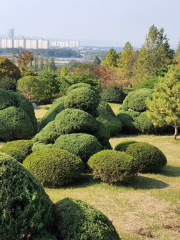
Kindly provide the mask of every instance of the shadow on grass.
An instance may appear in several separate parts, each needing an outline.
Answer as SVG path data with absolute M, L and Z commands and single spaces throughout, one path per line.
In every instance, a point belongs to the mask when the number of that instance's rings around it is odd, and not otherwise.
M 138 177 L 134 177 L 134 178 L 130 184 L 130 185 L 126 186 L 132 187 L 132 188 L 137 190 L 140 189 L 148 190 L 149 189 L 160 189 L 167 188 L 169 185 L 163 182 L 152 178 L 141 176 L 136 176 Z
M 161 176 L 162 175 L 170 177 L 180 177 L 180 167 L 171 166 L 169 165 L 165 165 L 167 166 L 163 168 L 161 172 Z

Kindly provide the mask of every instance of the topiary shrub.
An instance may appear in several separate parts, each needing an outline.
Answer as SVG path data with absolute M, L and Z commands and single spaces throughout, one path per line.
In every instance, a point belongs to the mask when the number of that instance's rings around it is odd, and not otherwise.
M 129 134 L 136 133 L 138 132 L 134 123 L 133 118 L 127 113 L 129 113 L 128 111 L 118 110 L 118 112 L 116 114 L 117 118 L 121 121 L 122 125 L 122 133 Z
M 150 120 L 144 112 L 143 112 L 139 114 L 139 116 L 134 118 L 134 126 L 137 128 L 135 129 L 139 129 L 141 133 L 150 134 L 148 133 L 153 133 L 154 131 L 154 126 L 151 119 Z
M 0 123 L 1 121 L 0 128 L 0 139 L 4 141 L 7 141 L 19 139 L 28 139 L 32 137 L 37 131 L 37 122 L 32 104 L 22 95 L 18 93 L 5 91 L 7 90 L 0 89 Z M 22 129 L 20 129 L 20 125 L 22 125 Z M 10 129 L 8 127 L 9 125 Z M 12 130 L 12 135 L 11 133 Z
M 34 152 L 25 159 L 23 163 L 23 166 L 27 168 L 45 187 L 58 187 L 64 185 L 68 183 L 73 182 L 74 179 L 78 178 L 83 171 L 84 169 L 84 165 L 80 158 L 79 158 L 73 154 L 65 150 L 59 149 L 45 149 Z
M 16 91 L 17 80 L 15 79 L 10 78 L 6 77 L 7 78 L 3 78 L 1 79 L 0 77 L 0 88 L 5 90 L 12 91 Z
M 54 223 L 51 202 L 49 198 L 45 192 L 42 186 L 36 178 L 27 170 L 19 163 L 16 160 L 5 154 L 0 152 L 0 233 L 1 239 L 6 240 L 13 240 L 32 239 L 38 235 L 46 235 L 48 231 L 50 231 Z
M 138 164 L 136 160 L 132 157 L 129 155 L 125 153 L 112 150 L 104 150 L 102 151 L 97 153 L 92 156 L 91 157 L 87 162 L 89 166 L 93 171 L 93 174 L 95 178 L 99 178 L 103 181 L 108 183 L 125 182 L 129 182 L 132 178 L 133 176 L 137 174 L 138 168 Z
M 94 133 L 98 128 L 98 123 L 94 117 L 90 114 L 81 110 L 77 109 L 65 109 L 59 114 L 57 116 L 55 120 L 56 130 L 58 133 L 59 134 L 77 133 L 79 132 L 90 133 Z
M 122 151 L 125 152 L 127 148 L 130 144 L 137 143 L 137 141 L 129 140 L 128 141 L 124 141 L 120 143 L 115 146 L 114 150 L 118 151 Z
M 66 98 L 66 96 L 62 97 L 56 100 L 50 108 L 46 113 L 41 120 L 39 127 L 39 131 L 46 126 L 49 122 L 54 121 L 58 113 L 59 114 L 63 109 L 64 111 L 64 102 Z
M 159 79 L 159 77 L 153 77 L 151 78 L 146 80 L 142 83 L 140 85 L 138 88 L 139 89 L 145 88 L 154 89 L 155 85 L 158 83 Z
M 113 115 L 107 110 L 104 106 L 100 104 L 97 108 L 96 110 L 98 114 L 97 120 L 105 125 L 109 131 L 111 136 L 117 135 L 121 130 L 122 128 L 122 124 L 120 120 L 116 118 L 117 117 Z
M 32 151 L 33 141 L 31 140 L 18 140 L 14 141 L 8 142 L 1 148 L 1 150 L 5 148 L 14 148 L 19 150 L 23 152 L 24 152 L 25 156 L 28 156 Z
M 34 143 L 39 142 L 45 144 L 50 144 L 54 143 L 58 136 L 57 132 L 56 131 L 55 121 L 53 121 L 49 122 L 39 133 L 37 133 L 33 139 L 33 141 Z
M 103 149 L 102 146 L 97 139 L 97 138 L 89 134 L 84 134 L 80 133 L 78 134 L 72 133 L 74 134 L 69 134 L 63 135 L 58 138 L 53 146 L 53 147 L 66 150 L 78 156 L 86 163 L 89 158 L 89 157 Z
M 112 86 L 110 86 L 106 89 L 104 89 L 100 95 L 102 100 L 107 102 L 122 103 L 126 96 L 126 95 L 119 87 L 111 85 Z
M 67 92 L 67 96 L 70 92 L 71 91 L 75 89 L 84 87 L 94 90 L 92 86 L 90 84 L 84 83 L 77 83 L 72 85 L 68 88 Z
M 102 123 L 98 121 L 98 129 L 95 133 L 95 136 L 102 145 L 104 145 L 104 143 L 107 143 L 110 138 L 110 133 L 106 126 Z
M 161 150 L 160 150 L 156 147 L 150 144 L 146 143 L 133 143 L 135 144 L 130 144 L 127 148 L 126 153 L 134 157 L 139 164 L 139 172 L 144 173 L 156 173 L 160 171 L 162 167 L 163 167 L 167 164 L 167 160 L 165 156 L 162 152 Z
M 86 240 L 84 239 L 93 240 L 120 240 L 115 228 L 110 220 L 102 213 L 83 201 L 69 198 L 64 199 L 56 203 L 56 210 L 58 225 L 58 234 L 60 239 L 67 240 Z
M 89 88 L 83 87 L 81 88 L 77 88 L 69 92 L 69 93 L 64 103 L 64 107 L 66 108 L 70 108 L 79 109 L 84 111 L 90 113 L 95 110 L 99 103 L 99 96 L 96 92 Z
M 104 101 L 100 101 L 99 105 L 103 106 L 109 113 L 115 117 L 116 117 L 116 116 L 110 105 L 106 102 Z
M 1 149 L 0 147 L 0 152 L 6 153 L 8 155 L 12 157 L 18 161 L 18 162 L 22 163 L 23 161 L 26 157 L 25 153 L 22 151 L 18 149 L 10 147 L 5 147 L 5 144 Z
M 43 149 L 52 148 L 53 146 L 53 144 L 45 144 L 40 142 L 36 142 L 33 144 L 32 151 L 33 152 L 38 151 Z
M 5 109 L 0 111 L 0 139 L 3 140 L 8 141 L 22 139 L 28 139 L 33 136 L 34 128 L 34 127 L 29 117 L 25 111 L 23 109 L 14 107 L 9 107 Z
M 131 109 L 138 112 L 142 112 L 146 110 L 147 108 L 145 102 L 145 101 L 148 96 L 151 100 L 152 98 L 152 92 L 154 92 L 150 89 L 140 89 L 135 91 L 134 91 L 127 95 L 124 101 L 123 102 L 123 110 L 128 111 L 126 110 Z

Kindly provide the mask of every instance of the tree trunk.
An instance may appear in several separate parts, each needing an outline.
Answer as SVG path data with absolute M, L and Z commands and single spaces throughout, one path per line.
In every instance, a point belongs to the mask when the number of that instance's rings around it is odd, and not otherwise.
M 175 128 L 174 138 L 173 138 L 175 141 L 178 134 L 178 127 L 177 126 L 173 127 Z

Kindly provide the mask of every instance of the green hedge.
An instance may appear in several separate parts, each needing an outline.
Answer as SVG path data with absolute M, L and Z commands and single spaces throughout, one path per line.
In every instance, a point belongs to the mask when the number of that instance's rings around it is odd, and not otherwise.
M 99 103 L 99 96 L 96 92 L 89 88 L 83 87 L 81 88 L 77 88 L 69 92 L 69 93 L 65 101 L 64 106 L 66 108 L 70 108 L 79 109 L 84 111 L 90 113 L 95 110 Z
M 58 113 L 59 114 L 63 109 L 64 111 L 64 102 L 66 98 L 66 96 L 64 97 L 62 97 L 56 100 L 50 108 L 46 113 L 41 120 L 39 127 L 39 131 L 46 126 L 49 122 L 54 121 Z
M 109 131 L 111 136 L 117 135 L 121 130 L 122 129 L 122 125 L 121 121 L 112 114 L 111 113 L 110 111 L 106 109 L 107 108 L 102 105 L 99 105 L 96 110 L 98 114 L 97 120 L 105 125 Z
M 61 134 L 76 133 L 80 132 L 85 133 L 94 133 L 98 128 L 98 123 L 94 117 L 90 114 L 86 112 L 79 109 L 65 109 L 59 114 L 57 116 L 55 120 L 56 129 L 57 133 L 63 135 Z
M 146 110 L 147 108 L 145 102 L 145 101 L 148 96 L 151 100 L 152 96 L 152 92 L 154 92 L 150 89 L 140 89 L 135 91 L 134 91 L 127 95 L 124 101 L 123 102 L 123 107 L 122 105 L 123 110 L 128 111 L 126 110 L 131 109 L 138 112 L 142 112 Z
M 25 111 L 23 109 L 14 107 L 9 107 L 3 110 L 0 110 L 0 139 L 4 141 L 8 141 L 22 139 L 28 139 L 32 137 L 34 132 L 34 127 L 29 117 Z
M 153 133 L 154 131 L 154 126 L 151 119 L 150 120 L 144 112 L 143 112 L 139 114 L 139 116 L 134 118 L 134 126 L 135 126 L 137 130 L 138 128 L 140 132 L 146 134 Z
M 117 118 L 121 121 L 122 125 L 122 132 L 126 134 L 138 133 L 136 132 L 138 132 L 134 123 L 134 121 L 132 117 L 128 114 L 130 112 L 122 110 L 118 110 L 118 112 L 116 114 Z
M 34 176 L 19 163 L 16 160 L 5 154 L 0 152 L 0 233 L 1 239 L 6 240 L 18 240 L 27 239 L 30 237 L 32 238 L 38 235 L 46 235 L 48 231 L 50 231 L 53 226 L 54 222 L 50 199 L 45 192 L 42 186 Z
M 110 86 L 106 89 L 104 89 L 100 95 L 102 100 L 107 102 L 118 103 L 122 103 L 126 96 L 126 95 L 119 87 L 111 85 L 112 86 Z
M 125 152 L 126 151 L 128 146 L 134 143 L 137 143 L 137 141 L 129 140 L 128 141 L 124 141 L 120 143 L 115 146 L 114 150 L 118 151 L 122 151 Z
M 165 156 L 162 152 L 161 150 L 160 150 L 156 147 L 150 144 L 146 143 L 133 143 L 135 144 L 130 144 L 127 148 L 126 153 L 134 157 L 139 164 L 139 172 L 144 173 L 156 173 L 160 171 L 167 163 L 167 160 Z
M 33 152 L 38 151 L 43 149 L 52 148 L 53 146 L 53 144 L 49 143 L 51 144 L 46 144 L 39 142 L 35 142 L 33 145 L 32 150 Z
M 83 171 L 84 169 L 84 165 L 80 158 L 79 158 L 73 154 L 65 150 L 59 149 L 45 149 L 34 152 L 30 155 L 24 160 L 23 165 L 25 167 L 46 187 L 58 187 L 74 181 L 74 179 L 78 178 Z
M 15 104 L 15 98 L 14 94 L 6 90 L 0 88 L 0 110 L 2 110 L 8 107 L 16 105 Z
M 60 239 L 67 240 L 86 240 L 84 239 L 91 240 L 120 240 L 115 228 L 110 220 L 102 213 L 83 201 L 69 198 L 66 198 L 56 203 L 56 210 L 58 225 L 58 233 Z
M 104 145 L 104 143 L 106 143 L 110 138 L 110 133 L 106 126 L 101 122 L 98 121 L 98 129 L 95 133 L 94 136 L 95 134 L 95 136 L 102 145 Z
M 23 152 L 24 152 L 25 156 L 28 156 L 32 151 L 33 141 L 31 140 L 18 140 L 14 141 L 8 142 L 6 144 L 5 143 L 1 149 L 2 150 L 4 148 L 15 148 Z
M 16 148 L 9 147 L 5 147 L 5 144 L 1 149 L 0 147 L 0 152 L 6 153 L 8 155 L 12 157 L 18 161 L 18 162 L 22 163 L 23 161 L 26 157 L 25 153 L 22 151 Z
M 137 174 L 138 169 L 138 165 L 136 160 L 132 157 L 124 152 L 120 152 L 112 150 L 104 150 L 95 154 L 88 160 L 88 164 L 91 169 L 93 170 L 93 174 L 95 178 L 99 178 L 103 181 L 108 183 L 125 182 L 129 182 L 132 178 L 133 176 Z
M 83 161 L 83 162 L 87 162 L 88 159 L 94 154 L 102 150 L 103 149 L 102 146 L 97 139 L 97 138 L 89 134 L 85 134 L 79 133 L 80 134 L 72 133 L 74 134 L 69 134 L 63 135 L 58 138 L 53 146 L 53 147 L 66 150 L 80 157 Z
M 72 90 L 79 88 L 83 88 L 82 87 L 84 88 L 85 87 L 93 90 L 92 86 L 90 84 L 84 83 L 77 83 L 72 85 L 68 88 L 67 92 L 67 96 Z

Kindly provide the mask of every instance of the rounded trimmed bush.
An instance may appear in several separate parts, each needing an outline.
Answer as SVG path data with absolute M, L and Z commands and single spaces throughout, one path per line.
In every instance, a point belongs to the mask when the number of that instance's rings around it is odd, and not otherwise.
M 88 161 L 88 166 L 92 169 L 94 177 L 96 178 L 100 178 L 101 180 L 110 184 L 110 183 L 123 182 L 129 182 L 132 178 L 133 176 L 137 174 L 138 168 L 138 164 L 136 160 L 131 156 L 123 152 L 120 152 L 112 150 L 104 150 L 102 151 L 97 153 L 92 156 L 91 157 Z
M 150 144 L 146 143 L 139 143 L 130 144 L 127 148 L 126 153 L 134 157 L 139 164 L 139 172 L 144 173 L 156 173 L 160 171 L 167 163 L 167 160 L 165 156 L 162 152 L 161 150 L 160 150 L 156 147 Z
M 115 103 L 122 103 L 126 96 L 126 95 L 119 87 L 111 85 L 112 86 L 110 86 L 106 89 L 103 90 L 101 94 L 101 98 L 103 101 Z
M 31 137 L 32 137 L 34 131 L 34 127 L 29 117 L 25 111 L 23 109 L 14 107 L 9 107 L 5 109 L 0 111 L 0 139 L 8 141 L 22 139 L 28 139 Z
M 102 145 L 107 142 L 110 138 L 110 133 L 106 126 L 102 123 L 98 121 L 98 127 L 99 125 L 98 129 L 94 135 L 95 135 L 95 136 Z
M 123 110 L 128 111 L 126 110 L 131 109 L 138 112 L 142 112 L 146 110 L 147 108 L 145 102 L 145 101 L 148 96 L 151 100 L 152 98 L 152 94 L 153 90 L 149 89 L 140 89 L 135 91 L 134 91 L 127 95 L 124 101 L 123 102 Z
M 115 228 L 110 220 L 102 213 L 98 210 L 83 201 L 69 198 L 64 199 L 56 203 L 56 210 L 58 225 L 58 234 L 60 239 L 67 240 L 86 240 L 84 239 L 93 240 L 120 240 Z
M 137 130 L 134 124 L 133 118 L 128 114 L 128 110 L 127 112 L 122 110 L 118 110 L 118 112 L 116 114 L 117 118 L 121 121 L 122 125 L 122 132 L 125 133 L 137 133 Z
M 40 142 L 36 142 L 33 144 L 32 151 L 33 152 L 38 151 L 43 149 L 52 148 L 53 146 L 53 144 L 45 144 Z
M 81 88 L 77 88 L 69 92 L 69 93 L 64 103 L 64 107 L 66 108 L 70 108 L 79 109 L 84 111 L 90 113 L 96 109 L 99 104 L 99 96 L 96 92 L 89 88 L 83 87 Z
M 46 235 L 49 230 L 50 232 L 54 222 L 53 217 L 53 213 L 50 200 L 48 196 L 45 192 L 42 186 L 36 178 L 32 174 L 13 158 L 5 154 L 0 152 L 0 233 L 1 239 L 6 240 L 19 240 L 31 238 L 35 237 L 38 235 Z
M 56 100 L 50 108 L 46 113 L 41 120 L 39 127 L 39 131 L 46 126 L 49 122 L 54 121 L 57 115 L 58 114 L 62 111 L 64 110 L 64 102 L 66 98 L 66 96 L 62 97 Z
M 77 133 L 81 132 L 86 133 L 94 133 L 98 128 L 98 123 L 94 117 L 90 114 L 86 112 L 79 109 L 64 109 L 60 114 L 59 113 L 55 119 L 56 130 L 58 134 L 61 134 Z
M 6 153 L 8 155 L 12 157 L 18 161 L 18 162 L 22 163 L 25 158 L 26 158 L 26 154 L 22 151 L 16 148 L 10 147 L 5 147 L 5 144 L 1 149 L 0 147 L 0 152 Z
M 32 151 L 33 141 L 32 140 L 15 140 L 17 141 L 6 142 L 8 143 L 4 144 L 2 148 L 1 149 L 1 150 L 5 148 L 15 148 L 23 152 L 24 152 L 25 156 L 29 156 L 28 155 L 33 152 Z
M 74 84 L 69 87 L 67 91 L 67 96 L 70 92 L 71 91 L 75 89 L 84 87 L 94 90 L 90 84 L 84 83 L 76 83 L 78 84 Z
M 97 110 L 98 114 L 97 120 L 105 125 L 109 131 L 111 136 L 117 135 L 121 130 L 122 128 L 122 124 L 120 120 L 116 118 L 117 117 L 113 115 L 106 109 L 107 108 L 102 105 L 99 105 L 96 110 Z
M 53 146 L 53 147 L 66 150 L 80 157 L 83 161 L 83 162 L 87 162 L 88 159 L 94 154 L 102 150 L 103 149 L 102 146 L 97 139 L 97 138 L 89 134 L 77 133 L 78 134 L 74 133 L 73 134 L 69 134 L 63 135 L 58 138 Z
M 134 120 L 134 126 L 135 126 L 137 130 L 138 128 L 141 133 L 149 134 L 147 133 L 152 133 L 154 130 L 154 126 L 151 119 L 148 118 L 145 112 L 143 112 L 138 115 L 140 116 L 135 117 Z
M 56 131 L 55 121 L 53 121 L 49 122 L 39 133 L 37 133 L 33 139 L 33 141 L 34 143 L 39 142 L 45 144 L 50 144 L 54 143 L 58 136 L 57 132 Z
M 84 169 L 84 165 L 80 158 L 79 158 L 73 154 L 65 150 L 59 149 L 54 149 L 50 148 L 52 149 L 44 149 L 37 151 L 36 151 L 31 154 L 24 160 L 23 165 L 25 167 L 44 185 L 42 186 L 51 187 L 56 187 L 64 185 L 68 183 L 73 182 L 74 179 L 78 178 L 83 171 Z
M 120 143 L 115 146 L 114 150 L 119 151 L 126 151 L 127 148 L 130 144 L 137 143 L 137 141 L 129 140 L 128 141 L 124 141 Z
M 15 103 L 15 95 L 14 97 L 13 93 L 9 92 L 6 90 L 0 88 L 0 110 L 2 110 L 6 108 L 14 105 Z

